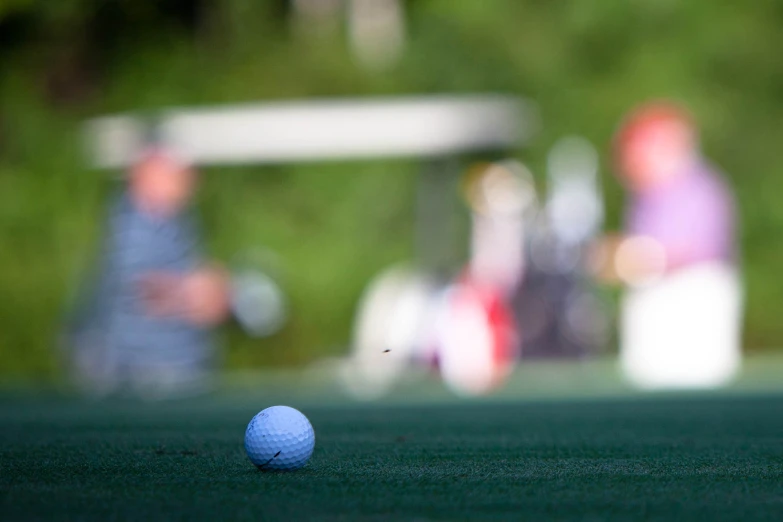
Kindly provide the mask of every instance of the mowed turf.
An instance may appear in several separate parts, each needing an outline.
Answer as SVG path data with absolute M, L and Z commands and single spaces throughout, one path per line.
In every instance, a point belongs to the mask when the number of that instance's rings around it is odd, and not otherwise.
M 243 449 L 244 428 L 254 412 L 268 405 L 262 397 L 225 397 L 146 405 L 127 403 L 90 403 L 50 399 L 10 399 L 0 402 L 0 520 L 78 519 L 83 520 L 482 520 L 783 520 L 783 396 L 671 397 L 532 403 L 456 403 L 436 405 L 334 406 L 295 404 L 312 420 L 316 434 L 316 452 L 306 469 L 290 473 L 261 473 L 248 462 Z

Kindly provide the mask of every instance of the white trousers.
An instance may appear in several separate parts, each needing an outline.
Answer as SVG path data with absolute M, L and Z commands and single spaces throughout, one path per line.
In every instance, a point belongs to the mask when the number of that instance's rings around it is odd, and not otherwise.
M 725 264 L 709 263 L 690 267 L 648 285 L 630 289 L 622 299 L 620 329 L 620 363 L 623 374 L 634 386 L 645 389 L 715 388 L 727 384 L 736 374 L 740 366 L 743 296 L 741 280 L 736 268 Z

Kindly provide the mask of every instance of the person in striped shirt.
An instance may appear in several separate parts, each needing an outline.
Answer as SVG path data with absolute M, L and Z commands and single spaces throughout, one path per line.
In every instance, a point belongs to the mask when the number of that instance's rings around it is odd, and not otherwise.
M 166 395 L 203 390 L 208 387 L 218 354 L 212 329 L 229 314 L 229 277 L 219 265 L 207 262 L 200 248 L 200 236 L 189 208 L 198 177 L 191 165 L 170 151 L 151 147 L 130 167 L 125 188 L 111 206 L 95 282 L 68 326 L 69 358 L 77 377 L 88 389 L 103 393 L 122 391 L 150 395 Z

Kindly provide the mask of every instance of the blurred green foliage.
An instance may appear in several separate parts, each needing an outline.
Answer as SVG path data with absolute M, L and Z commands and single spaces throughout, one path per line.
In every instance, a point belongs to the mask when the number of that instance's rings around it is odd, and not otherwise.
M 390 71 L 366 71 L 352 59 L 343 26 L 334 31 L 293 30 L 288 2 L 153 0 L 0 0 L 0 374 L 6 377 L 57 376 L 56 342 L 62 313 L 95 246 L 112 180 L 85 167 L 78 125 L 87 116 L 113 111 L 265 100 L 452 92 L 516 92 L 540 104 L 543 131 L 520 155 L 541 179 L 546 151 L 563 134 L 579 133 L 589 138 L 602 150 L 610 226 L 620 226 L 623 196 L 611 177 L 607 146 L 619 118 L 629 107 L 652 97 L 673 97 L 689 104 L 702 125 L 704 149 L 732 180 L 740 203 L 747 292 L 746 344 L 751 350 L 782 346 L 783 243 L 777 239 L 783 223 L 780 145 L 783 141 L 783 73 L 778 56 L 783 46 L 783 1 L 734 2 L 657 0 L 611 1 L 494 0 L 490 1 L 412 0 L 406 3 L 407 38 L 404 56 Z M 367 280 L 384 266 L 413 256 L 413 203 L 417 165 L 413 162 L 365 162 L 357 163 L 209 170 L 204 173 L 200 207 L 213 254 L 227 261 L 245 246 L 263 245 L 277 252 L 285 264 L 284 282 L 293 306 L 292 323 L 276 338 L 251 342 L 229 327 L 228 365 L 295 364 L 344 351 L 356 302 Z

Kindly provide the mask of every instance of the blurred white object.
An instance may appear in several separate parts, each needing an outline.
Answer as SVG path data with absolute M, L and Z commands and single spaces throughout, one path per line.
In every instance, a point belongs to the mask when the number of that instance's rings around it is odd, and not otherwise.
M 266 337 L 276 334 L 284 325 L 287 318 L 287 307 L 285 298 L 282 291 L 275 281 L 265 273 L 255 270 L 245 269 L 232 274 L 232 307 L 234 315 L 246 333 L 255 337 Z
M 621 305 L 620 344 L 620 364 L 625 377 L 634 385 L 642 389 L 713 388 L 728 384 L 739 370 L 741 355 L 741 342 L 742 294 L 740 276 L 735 268 L 717 262 L 688 268 L 644 286 L 632 287 L 623 299 Z
M 495 379 L 494 363 L 492 357 L 492 333 L 485 314 L 479 302 L 457 294 L 467 291 L 456 285 L 444 297 L 444 303 L 437 321 L 438 353 L 439 368 L 444 381 L 451 390 L 460 395 L 482 395 L 491 389 Z
M 525 217 L 535 203 L 536 197 L 532 174 L 524 165 L 515 161 L 489 164 L 471 180 L 467 190 L 467 198 L 472 210 L 470 274 L 474 280 L 509 293 L 513 292 L 522 279 L 524 268 L 526 232 L 525 227 Z
M 233 315 L 246 334 L 255 337 L 269 337 L 279 332 L 286 324 L 288 317 L 288 300 L 279 282 L 283 267 L 280 259 L 277 254 L 264 248 L 254 246 L 240 250 L 231 262 L 231 304 Z
M 464 396 L 475 396 L 487 394 L 504 381 L 511 371 L 515 360 L 513 350 L 516 345 L 516 334 L 511 323 L 505 319 L 496 307 L 501 301 L 493 302 L 483 295 L 478 287 L 458 283 L 448 288 L 441 297 L 434 325 L 439 367 L 444 382 L 456 394 Z
M 533 106 L 517 98 L 491 96 L 451 96 L 331 101 L 314 101 L 192 109 L 171 109 L 161 114 L 157 121 L 157 135 L 162 145 L 177 152 L 195 165 L 226 164 L 261 164 L 386 157 L 441 157 L 452 153 L 517 147 L 535 131 L 537 116 Z M 142 121 L 133 115 L 115 115 L 95 119 L 86 123 L 87 143 L 92 164 L 100 168 L 123 168 L 131 162 L 143 145 L 146 131 Z
M 354 54 L 362 64 L 373 69 L 382 69 L 387 68 L 397 62 L 403 49 L 405 32 L 403 7 L 400 0 L 348 0 L 348 25 L 351 44 Z
M 426 356 L 423 352 L 426 347 L 422 345 L 436 286 L 427 276 L 405 267 L 395 267 L 380 274 L 368 287 L 361 301 L 354 327 L 352 353 L 343 375 L 343 383 L 351 394 L 360 399 L 374 399 L 387 393 L 416 358 Z
M 549 192 L 547 204 L 547 211 L 550 223 L 556 236 L 562 241 L 569 244 L 579 243 L 592 236 L 599 231 L 603 223 L 604 206 L 598 173 L 598 153 L 590 142 L 580 137 L 567 137 L 558 141 L 549 153 L 548 160 L 548 168 Z

